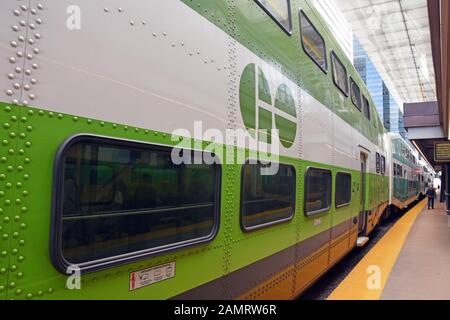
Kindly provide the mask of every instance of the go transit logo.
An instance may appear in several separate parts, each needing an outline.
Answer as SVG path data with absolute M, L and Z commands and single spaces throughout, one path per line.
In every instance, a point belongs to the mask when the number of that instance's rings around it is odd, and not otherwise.
M 206 125 L 201 121 L 194 121 L 194 131 L 184 128 L 175 129 L 172 133 L 172 141 L 176 144 L 173 149 L 171 155 L 172 162 L 176 165 L 205 164 L 259 164 L 261 168 L 261 175 L 273 175 L 277 174 L 279 167 L 280 146 L 289 149 L 293 147 L 297 133 L 297 114 L 294 96 L 289 86 L 283 82 L 282 76 L 271 72 L 270 77 L 266 76 L 262 70 L 253 63 L 245 67 L 240 78 L 239 95 L 239 104 L 244 126 L 239 126 L 235 129 L 228 129 L 224 132 L 216 128 L 209 128 L 205 130 Z M 272 95 L 270 84 L 277 84 L 275 95 Z M 202 155 L 191 150 L 202 150 Z
M 242 74 L 240 82 L 240 108 L 243 121 L 250 135 L 254 138 L 269 144 L 273 143 L 272 130 L 276 128 L 279 133 L 279 139 L 282 145 L 286 148 L 290 148 L 294 145 L 297 129 L 297 115 L 295 102 L 291 91 L 286 84 L 279 85 L 276 91 L 274 99 L 270 90 L 269 83 L 266 76 L 263 71 L 252 63 L 247 65 Z

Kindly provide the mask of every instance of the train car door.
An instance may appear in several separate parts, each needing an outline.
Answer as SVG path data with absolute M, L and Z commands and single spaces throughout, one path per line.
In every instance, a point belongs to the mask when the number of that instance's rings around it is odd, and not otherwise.
M 360 157 L 360 169 L 361 167 L 360 174 L 361 172 L 360 181 L 360 195 L 359 218 L 358 233 L 359 233 L 364 230 L 365 224 L 365 217 L 364 219 L 365 214 L 364 210 L 365 198 L 365 193 L 366 171 L 366 164 L 367 158 L 365 154 L 361 152 Z
M 361 173 L 360 182 L 360 202 L 359 206 L 358 229 L 358 233 L 357 246 L 362 246 L 369 240 L 365 235 L 364 237 L 367 223 L 367 213 L 365 209 L 366 197 L 366 185 L 367 177 L 366 179 L 367 171 L 367 164 L 368 154 L 361 152 L 360 155 L 360 175 Z

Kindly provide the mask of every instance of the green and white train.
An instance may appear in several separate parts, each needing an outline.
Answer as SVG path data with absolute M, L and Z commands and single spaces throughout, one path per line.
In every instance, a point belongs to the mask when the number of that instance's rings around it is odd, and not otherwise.
M 294 299 L 357 245 L 362 245 L 390 207 L 407 207 L 424 189 L 433 169 L 425 173 L 415 153 L 401 138 L 389 136 L 379 118 L 367 88 L 309 0 L 100 0 L 1 0 L 0 11 L 0 299 Z M 191 131 L 199 121 L 204 129 L 244 131 L 245 140 L 267 146 L 280 142 L 279 171 L 274 175 L 262 176 L 262 163 L 249 161 L 261 153 L 234 138 L 221 143 L 202 135 L 171 135 L 177 130 Z M 199 161 L 193 164 L 174 164 L 172 150 L 181 142 Z M 227 164 L 224 154 L 211 151 L 218 145 L 234 151 L 244 151 L 247 157 L 243 163 Z M 277 128 L 279 135 L 266 134 Z

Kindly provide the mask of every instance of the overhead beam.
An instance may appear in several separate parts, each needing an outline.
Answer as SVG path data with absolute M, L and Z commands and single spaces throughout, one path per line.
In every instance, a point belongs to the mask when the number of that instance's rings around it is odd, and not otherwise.
M 440 119 L 445 137 L 449 137 L 450 112 L 449 97 L 450 84 L 449 79 L 450 74 L 449 57 L 450 48 L 449 35 L 449 28 L 450 6 L 448 0 L 427 0 L 428 6 L 429 23 L 430 27 L 432 50 L 436 81 L 436 87 L 440 113 Z
M 438 102 L 423 102 L 419 103 L 404 103 L 404 125 L 406 129 L 412 128 L 423 127 L 432 127 L 441 125 L 440 112 Z
M 445 118 L 444 127 L 444 132 L 446 133 L 446 137 L 449 137 L 450 111 L 450 103 L 449 99 L 450 89 L 450 60 L 449 56 L 450 52 L 450 47 L 449 30 L 450 26 L 449 22 L 450 16 L 450 5 L 448 0 L 442 0 L 441 3 L 441 27 L 442 37 L 442 63 L 443 81 L 442 86 L 443 102 L 445 111 L 444 114 Z

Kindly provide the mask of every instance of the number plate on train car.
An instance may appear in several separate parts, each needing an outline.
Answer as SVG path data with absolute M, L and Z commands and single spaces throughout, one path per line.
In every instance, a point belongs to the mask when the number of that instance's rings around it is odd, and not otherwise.
M 175 272 L 176 266 L 175 262 L 171 262 L 166 264 L 146 269 L 137 271 L 130 273 L 130 283 L 129 290 L 131 291 L 160 282 L 166 280 L 175 276 Z

